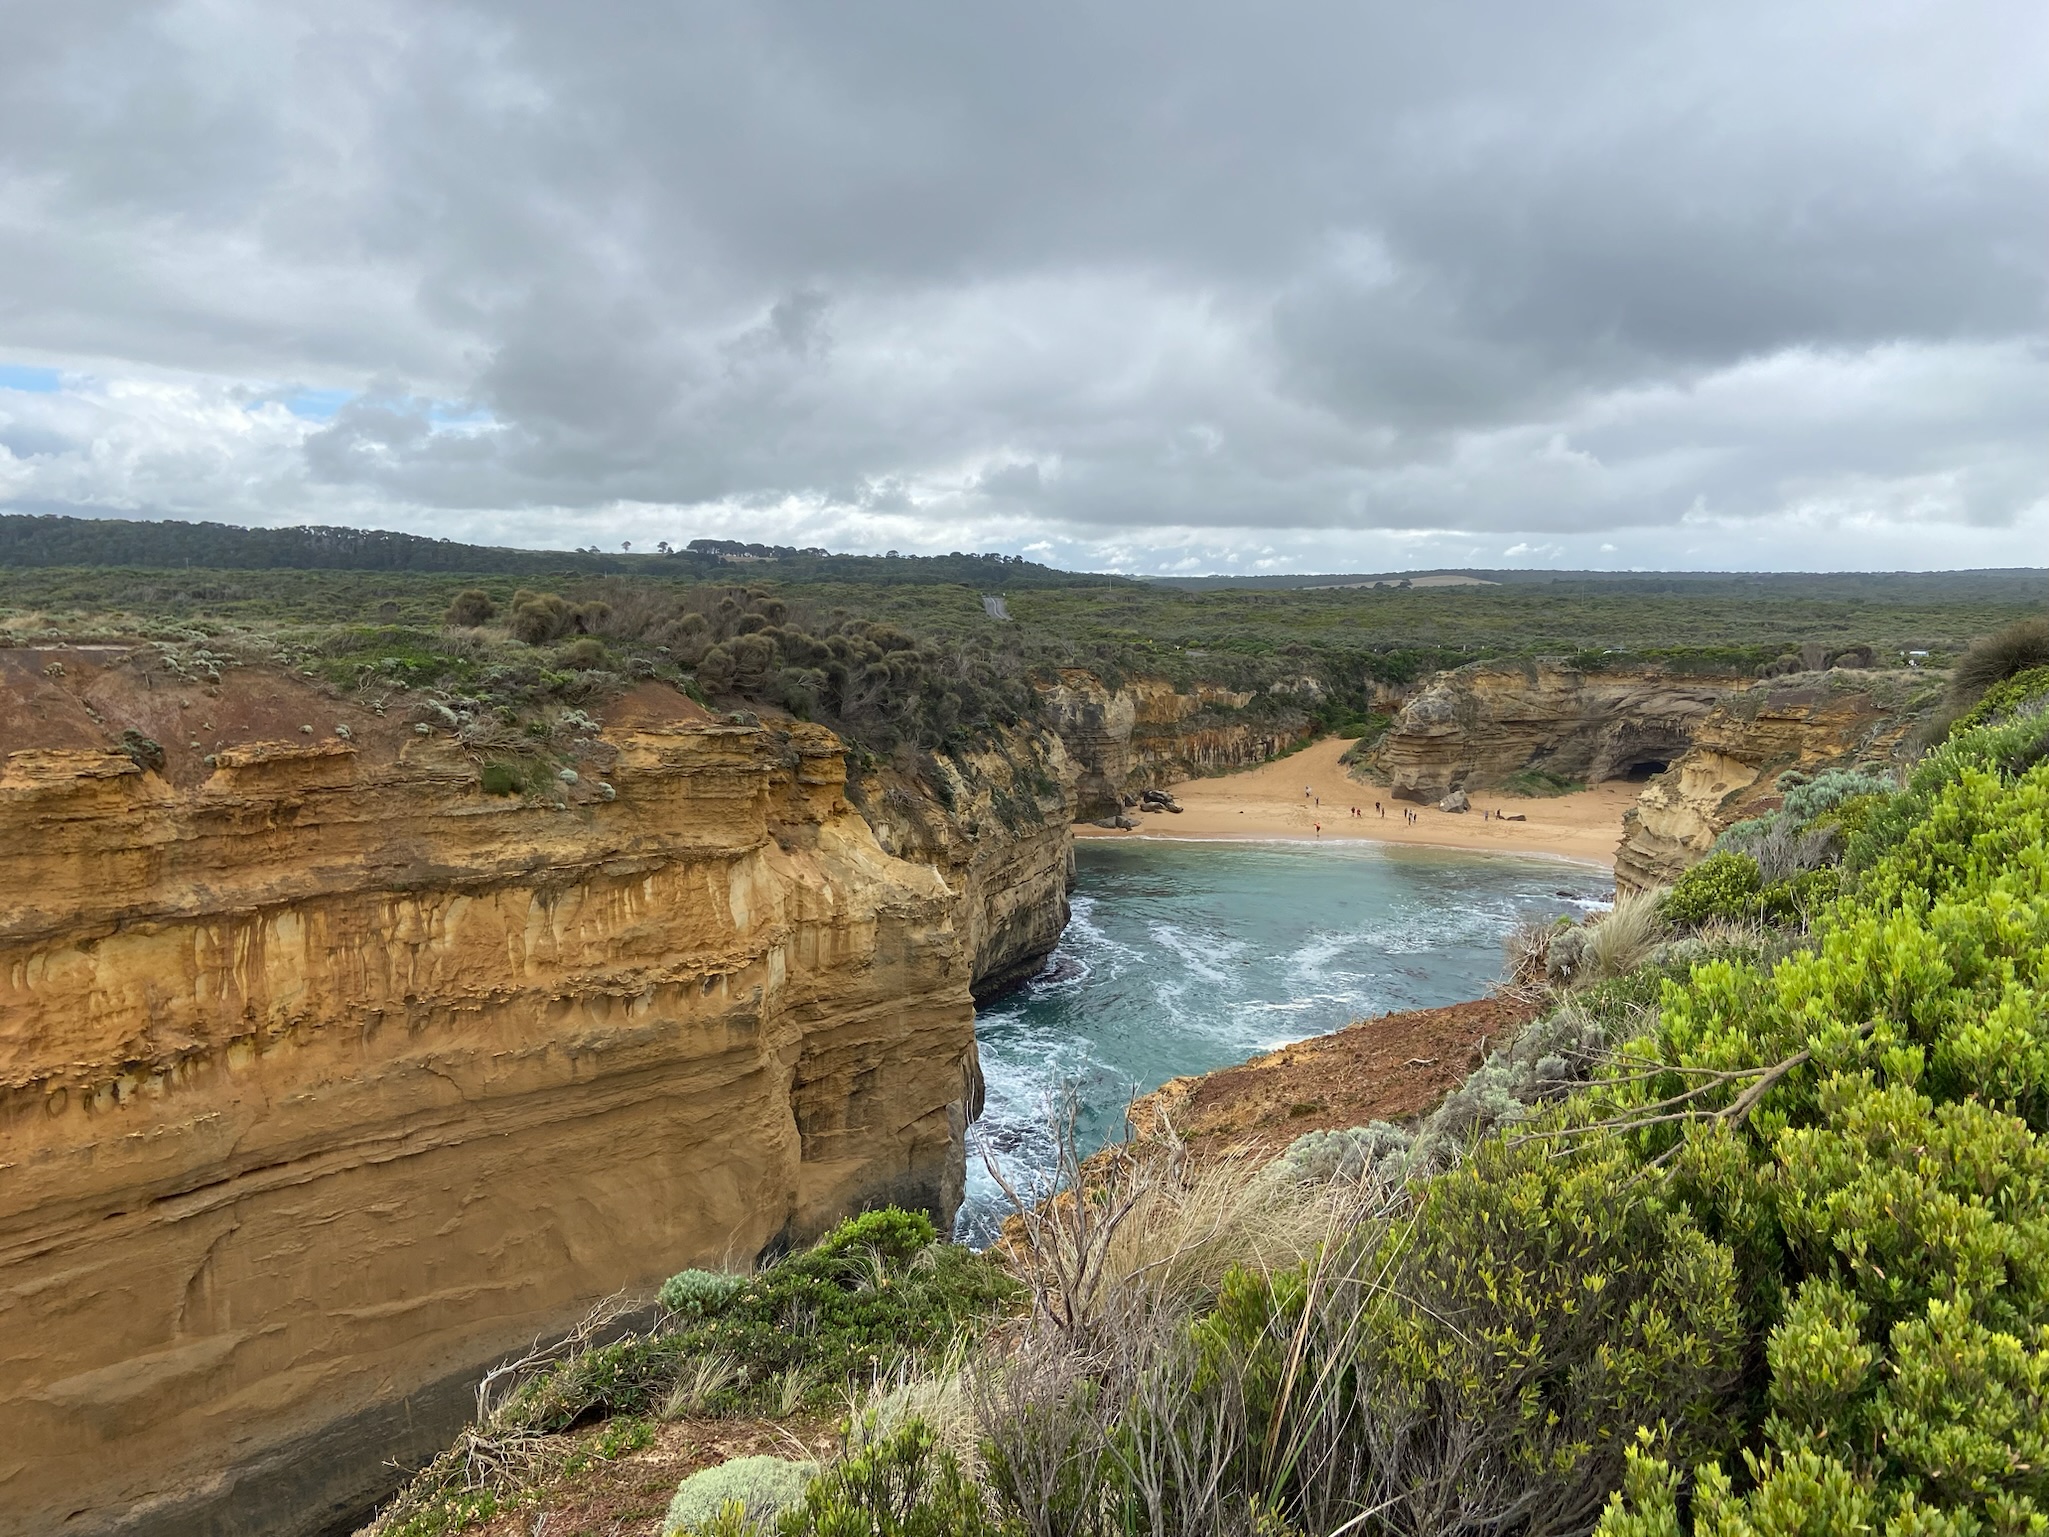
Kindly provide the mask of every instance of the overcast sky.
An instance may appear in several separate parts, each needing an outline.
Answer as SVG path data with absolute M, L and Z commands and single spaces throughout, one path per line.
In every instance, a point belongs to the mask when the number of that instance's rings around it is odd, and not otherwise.
M 533 546 L 735 537 L 857 550 L 1007 550 L 1071 566 L 1131 570 L 1373 570 L 1442 565 L 1877 569 L 2049 563 L 2049 9 L 2038 0 L 1388 3 L 1044 0 L 1028 5 L 655 0 L 13 4 L 0 51 L 0 503 L 15 509 L 283 523 L 342 522 Z

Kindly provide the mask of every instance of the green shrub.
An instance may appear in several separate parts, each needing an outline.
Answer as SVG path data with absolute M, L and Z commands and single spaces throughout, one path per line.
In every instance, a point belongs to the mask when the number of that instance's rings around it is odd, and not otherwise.
M 691 1318 L 715 1317 L 746 1285 L 746 1278 L 698 1269 L 687 1269 L 670 1277 L 659 1290 L 658 1300 L 663 1307 Z
M 1839 896 L 1842 886 L 1840 872 L 1832 866 L 1825 866 L 1777 881 L 1763 888 L 1756 896 L 1756 912 L 1767 920 L 1782 924 L 1804 923 Z
M 1693 1121 L 1643 1126 L 1642 1152 L 1676 1158 L 1675 1194 L 1733 1243 L 1767 1369 L 1765 1411 L 1752 1421 L 1740 1483 L 1711 1462 L 1692 1466 L 1694 1532 L 1830 1530 L 2033 1532 L 2049 1512 L 2049 1022 L 2040 1006 L 2049 963 L 2049 767 L 2009 778 L 1983 762 L 2001 751 L 1993 726 L 1941 762 L 1924 765 L 1887 813 L 1906 820 L 1863 870 L 1854 893 L 1817 919 L 1818 944 L 1771 969 L 1709 964 L 1666 993 L 1655 1033 L 1628 1053 L 1689 1071 L 1774 1069 L 1774 1078 L 1738 1078 L 1693 1101 Z M 1607 1534 L 1684 1529 L 1666 1454 L 1647 1451 L 1603 1521 Z M 1703 1082 L 1676 1074 L 1662 1083 L 1632 1082 L 1586 1113 L 1605 1114 Z M 1737 1122 L 1715 1115 L 1749 1082 L 1770 1090 Z
M 120 750 L 141 768 L 151 771 L 162 771 L 166 760 L 164 749 L 157 741 L 132 728 L 123 730 L 120 740 Z
M 792 1412 L 796 1404 L 833 1399 L 850 1383 L 936 1357 L 961 1334 L 974 1332 L 1015 1295 L 1016 1286 L 996 1260 L 956 1245 L 935 1243 L 932 1222 L 922 1214 L 884 1207 L 843 1222 L 811 1249 L 790 1256 L 749 1278 L 706 1277 L 706 1272 L 682 1272 L 664 1285 L 662 1300 L 706 1302 L 725 1294 L 715 1309 L 681 1313 L 673 1327 L 649 1336 L 635 1335 L 572 1358 L 523 1390 L 515 1406 L 517 1423 L 554 1433 L 593 1415 L 658 1413 L 693 1362 L 715 1356 L 738 1367 L 703 1395 L 705 1413 Z
M 963 1475 L 958 1459 L 941 1445 L 929 1424 L 913 1419 L 892 1432 L 854 1450 L 834 1463 L 805 1491 L 801 1503 L 783 1513 L 774 1527 L 778 1537 L 1023 1537 L 1023 1528 L 994 1514 L 980 1490 Z
M 484 763 L 480 770 L 480 786 L 484 793 L 496 796 L 506 796 L 521 793 L 526 787 L 525 774 L 519 765 L 502 760 L 491 760 Z
M 1666 921 L 1680 927 L 1696 927 L 1712 919 L 1740 919 L 1757 914 L 1759 893 L 1764 889 L 1758 863 L 1750 854 L 1726 851 L 1714 853 L 1682 874 L 1661 899 L 1660 910 Z
M 758 1455 L 736 1458 L 686 1477 L 678 1486 L 663 1521 L 663 1534 L 697 1534 L 707 1531 L 723 1513 L 729 1526 L 737 1515 L 750 1525 L 765 1526 L 782 1512 L 800 1504 L 806 1487 L 819 1471 L 817 1463 Z
M 487 623 L 497 612 L 496 605 L 487 592 L 477 588 L 469 588 L 458 593 L 451 601 L 444 615 L 444 622 L 449 626 L 474 627 Z
M 1692 1458 L 1719 1455 L 1735 1437 L 1719 1405 L 1740 1376 L 1745 1332 L 1731 1253 L 1656 1189 L 1633 1179 L 1635 1160 L 1613 1140 L 1561 1158 L 1558 1143 L 1496 1136 L 1481 1141 L 1469 1161 L 1424 1183 L 1412 1218 L 1355 1234 L 1343 1254 L 1272 1276 L 1246 1268 L 1233 1274 L 1213 1311 L 1193 1327 L 1200 1364 L 1185 1394 L 1168 1395 L 1156 1413 L 1184 1414 L 1191 1428 L 1230 1411 L 1240 1394 L 1248 1431 L 1232 1487 L 1305 1516 L 1307 1530 L 1326 1531 L 1363 1507 L 1380 1509 L 1391 1531 L 1516 1529 L 1517 1512 L 1542 1510 L 1556 1532 L 1589 1525 L 1623 1472 L 1625 1439 L 1613 1427 L 1663 1423 Z M 1303 1454 L 1292 1472 L 1261 1448 L 1293 1446 Z
M 2022 671 L 1991 686 L 1970 711 L 1958 719 L 1950 728 L 1950 736 L 1958 735 L 1984 725 L 1997 723 L 2032 707 L 2049 706 L 2049 666 L 2039 666 Z
M 564 646 L 556 658 L 563 667 L 584 670 L 604 668 L 609 660 L 609 655 L 603 642 L 595 637 L 586 636 Z

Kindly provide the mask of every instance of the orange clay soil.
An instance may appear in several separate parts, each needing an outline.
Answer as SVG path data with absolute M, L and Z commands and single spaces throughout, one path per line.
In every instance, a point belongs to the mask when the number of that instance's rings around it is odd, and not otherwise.
M 1353 778 L 1338 760 L 1354 743 L 1326 737 L 1288 756 L 1240 772 L 1183 782 L 1170 788 L 1183 809 L 1182 814 L 1131 812 L 1141 823 L 1135 833 L 1077 825 L 1076 836 L 1092 838 L 1267 839 L 1284 838 L 1365 839 L 1486 851 L 1554 854 L 1612 867 L 1625 813 L 1636 802 L 1642 785 L 1616 780 L 1556 798 L 1527 798 L 1489 791 L 1476 792 L 1471 812 L 1450 813 L 1393 800 L 1386 788 Z M 1524 816 L 1521 822 L 1485 818 L 1483 810 Z M 1412 826 L 1403 815 L 1406 810 L 1417 816 Z
M 1331 1034 L 1313 1037 L 1214 1073 L 1173 1079 L 1133 1106 L 1134 1126 L 1141 1138 L 1157 1130 L 1164 1117 L 1199 1159 L 1237 1154 L 1274 1155 L 1307 1131 L 1360 1126 L 1376 1120 L 1398 1121 L 1428 1110 L 1478 1066 L 1488 1048 L 1510 1036 L 1542 1008 L 1538 1001 L 1507 993 L 1486 999 L 1362 1020 Z

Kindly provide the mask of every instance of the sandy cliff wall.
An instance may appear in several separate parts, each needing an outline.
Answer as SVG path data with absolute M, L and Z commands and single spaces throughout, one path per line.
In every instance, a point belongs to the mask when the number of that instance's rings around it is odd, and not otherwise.
M 569 1324 L 596 1295 L 817 1231 L 856 1203 L 892 1198 L 949 1212 L 961 1194 L 961 1130 L 979 1100 L 969 988 L 974 961 L 941 869 L 892 856 L 845 800 L 841 747 L 827 731 L 682 724 L 615 731 L 565 809 L 482 795 L 473 764 L 428 740 L 388 753 L 331 739 L 228 746 L 163 776 L 91 745 L 13 752 L 0 782 L 0 1343 L 8 1389 L 0 1403 L 0 1532 L 307 1532 L 361 1506 L 391 1474 L 379 1464 L 442 1444 L 470 1374 L 518 1343 Z M 120 724 L 103 699 L 92 720 Z
M 1649 784 L 1626 817 L 1615 866 L 1618 889 L 1625 892 L 1666 885 L 1711 852 L 1716 836 L 1733 823 L 1777 807 L 1776 776 L 1790 768 L 1810 773 L 1841 767 L 1887 768 L 1895 764 L 1913 727 L 1933 702 L 1939 679 L 1933 674 L 1836 670 L 1801 673 L 1760 683 L 1734 693 L 1700 720 L 1691 748 Z
M 1402 798 L 1432 802 L 1456 788 L 1476 789 L 1497 784 L 1526 767 L 1589 783 L 1668 766 L 1690 747 L 1701 721 L 1745 680 L 1669 676 L 1654 669 L 1592 674 L 1558 661 L 1476 662 L 1435 677 L 1400 710 L 1391 729 L 1367 757 L 1366 768 Z
M 1139 789 L 1266 761 L 1307 736 L 1307 715 L 1298 721 L 1240 721 L 1230 717 L 1254 696 L 1204 684 L 1184 693 L 1161 679 L 1131 679 L 1112 690 L 1087 671 L 1063 671 L 1059 683 L 1041 690 L 1041 703 L 1050 724 L 1060 735 L 1071 762 L 1079 818 L 1092 819 L 1116 810 L 1123 794 Z

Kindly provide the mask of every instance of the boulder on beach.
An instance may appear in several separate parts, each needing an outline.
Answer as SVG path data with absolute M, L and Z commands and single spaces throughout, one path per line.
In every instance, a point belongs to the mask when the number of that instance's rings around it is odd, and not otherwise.
M 1454 789 L 1437 804 L 1440 811 L 1462 813 L 1470 810 L 1470 802 L 1466 793 L 1461 789 Z

